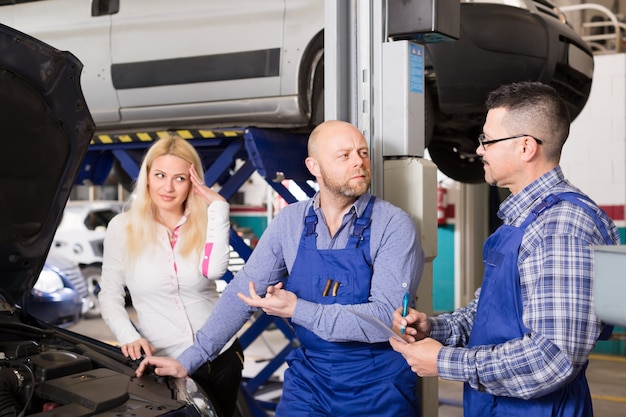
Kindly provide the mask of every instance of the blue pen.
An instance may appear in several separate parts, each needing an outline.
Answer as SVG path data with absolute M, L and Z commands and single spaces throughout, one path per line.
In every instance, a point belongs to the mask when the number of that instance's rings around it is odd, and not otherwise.
M 406 317 L 408 313 L 409 295 L 409 294 L 410 293 L 406 292 L 403 299 L 402 310 L 402 317 Z M 405 326 L 401 326 L 400 330 L 402 335 L 403 334 L 405 333 Z

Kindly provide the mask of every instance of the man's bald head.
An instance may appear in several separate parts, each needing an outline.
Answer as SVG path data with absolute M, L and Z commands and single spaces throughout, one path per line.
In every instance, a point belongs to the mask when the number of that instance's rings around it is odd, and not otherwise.
M 322 123 L 315 128 L 311 133 L 309 137 L 307 149 L 308 153 L 308 156 L 315 158 L 319 157 L 319 153 L 322 147 L 323 142 L 339 135 L 345 134 L 347 133 L 352 134 L 356 131 L 359 135 L 361 132 L 353 125 L 347 122 L 339 120 L 330 120 Z

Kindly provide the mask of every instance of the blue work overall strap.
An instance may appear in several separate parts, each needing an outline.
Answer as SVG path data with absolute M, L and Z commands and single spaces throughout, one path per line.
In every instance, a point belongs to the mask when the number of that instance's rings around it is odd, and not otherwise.
M 592 207 L 583 201 L 586 201 L 593 205 L 595 203 L 588 197 L 582 194 L 574 192 L 564 192 L 562 193 L 549 195 L 539 204 L 534 208 L 531 212 L 534 217 L 526 219 L 525 223 L 529 223 L 538 217 L 540 213 L 556 204 L 560 201 L 566 201 L 579 206 L 584 209 L 594 222 L 599 231 L 602 235 L 607 245 L 614 245 L 609 233 L 599 217 Z
M 310 236 L 312 235 L 317 236 L 315 230 L 316 230 L 316 226 L 318 222 L 318 218 L 314 210 L 314 205 L 312 204 L 309 208 L 308 214 L 305 218 L 305 225 L 304 236 Z
M 354 221 L 353 230 L 346 247 L 352 247 L 357 248 L 361 241 L 365 240 L 369 235 L 370 231 L 369 226 L 371 222 L 371 218 L 374 202 L 376 197 L 372 195 L 361 217 L 359 217 Z M 365 232 L 368 235 L 364 235 Z

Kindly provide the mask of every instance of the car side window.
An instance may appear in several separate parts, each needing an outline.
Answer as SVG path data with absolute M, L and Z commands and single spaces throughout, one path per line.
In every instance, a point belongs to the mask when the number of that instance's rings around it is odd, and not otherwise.
M 119 12 L 119 0 L 93 0 L 92 3 L 92 16 L 99 16 L 110 15 L 115 14 Z

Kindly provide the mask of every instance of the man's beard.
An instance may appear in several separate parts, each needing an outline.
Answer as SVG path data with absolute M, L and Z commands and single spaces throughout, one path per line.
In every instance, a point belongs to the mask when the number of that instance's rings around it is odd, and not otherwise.
M 361 181 L 356 182 L 356 183 L 348 181 L 341 183 L 336 182 L 325 177 L 325 183 L 329 191 L 335 194 L 350 198 L 357 198 L 366 193 L 370 187 L 371 179 L 371 174 L 366 171 L 361 173 L 365 178 Z

